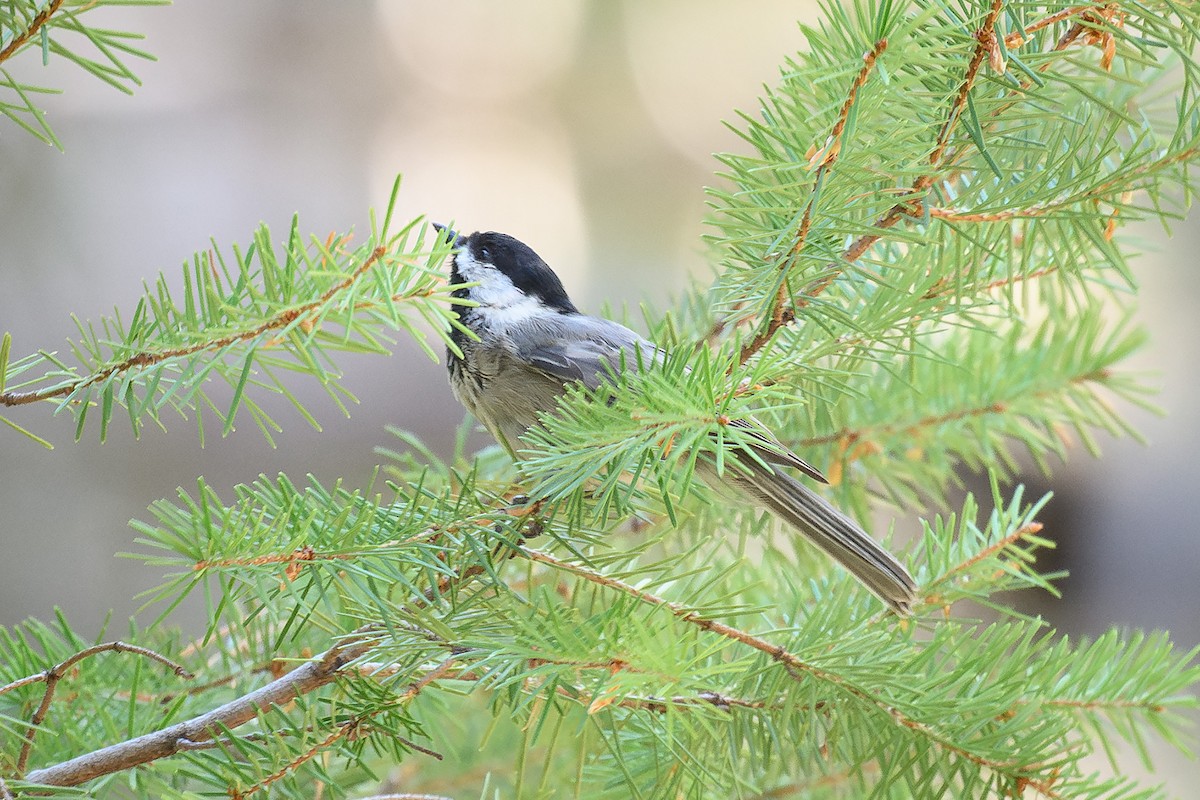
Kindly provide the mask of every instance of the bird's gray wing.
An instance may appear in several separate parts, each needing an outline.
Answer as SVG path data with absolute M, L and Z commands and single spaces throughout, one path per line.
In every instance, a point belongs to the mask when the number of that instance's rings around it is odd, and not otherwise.
M 527 326 L 522 339 L 514 342 L 518 357 L 526 363 L 565 382 L 580 382 L 591 389 L 597 388 L 608 375 L 623 370 L 636 370 L 640 364 L 650 364 L 664 355 L 657 347 L 626 327 L 611 321 L 583 315 L 558 315 Z
M 520 359 L 564 382 L 581 382 L 590 389 L 596 389 L 609 374 L 623 370 L 637 370 L 639 363 L 648 365 L 665 356 L 665 352 L 627 327 L 605 319 L 581 315 L 557 315 L 539 321 L 523 330 L 524 340 L 515 342 Z M 829 483 L 822 473 L 810 465 L 777 440 L 766 427 L 753 418 L 732 420 L 729 424 L 749 434 L 751 448 L 765 463 L 794 468 L 823 483 Z

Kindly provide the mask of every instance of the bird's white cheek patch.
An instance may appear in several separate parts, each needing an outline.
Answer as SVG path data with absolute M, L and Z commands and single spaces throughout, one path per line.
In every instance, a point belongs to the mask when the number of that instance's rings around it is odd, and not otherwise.
M 492 267 L 479 263 L 467 252 L 463 252 L 458 255 L 456 262 L 457 271 L 465 282 L 476 282 L 480 284 L 469 289 L 469 298 L 497 312 L 506 312 L 501 316 L 510 317 L 515 316 L 524 317 L 536 310 L 538 303 L 515 286 L 509 277 Z
M 514 286 L 508 277 L 493 271 L 490 275 L 484 276 L 481 284 L 471 290 L 471 298 L 485 306 L 498 310 L 520 305 L 527 302 L 533 302 L 530 298 Z
M 521 293 L 514 288 L 519 298 L 503 305 L 489 303 L 490 309 L 485 319 L 488 326 L 496 330 L 502 330 L 509 327 L 526 323 L 532 318 L 547 313 L 544 307 L 535 299 Z

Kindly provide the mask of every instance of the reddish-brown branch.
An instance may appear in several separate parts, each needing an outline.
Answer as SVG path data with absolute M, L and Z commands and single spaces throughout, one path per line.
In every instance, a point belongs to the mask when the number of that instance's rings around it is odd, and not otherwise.
M 814 152 L 810 159 L 810 165 L 816 164 L 812 190 L 801 219 L 799 227 L 789 255 L 780 259 L 779 272 L 779 286 L 773 299 L 763 328 L 740 351 L 738 364 L 743 365 L 771 340 L 777 331 L 794 320 L 795 308 L 787 304 L 789 295 L 787 273 L 796 256 L 803 250 L 810 230 L 817 194 L 825 176 L 835 163 L 842 146 L 842 137 L 859 90 L 865 85 L 880 55 L 887 49 L 887 39 L 880 39 L 863 57 L 863 63 L 850 88 L 824 146 Z
M 1009 412 L 1009 406 L 1002 402 L 995 402 L 987 405 L 957 410 L 938 415 L 930 415 L 911 423 L 895 423 L 857 429 L 847 428 L 831 433 L 804 439 L 798 442 L 798 446 L 814 446 L 842 442 L 847 446 L 868 441 L 881 435 L 898 434 L 916 434 L 920 430 L 963 419 L 994 414 L 1003 414 Z M 1104 379 L 1109 374 L 1105 369 L 1071 377 L 1069 383 L 1080 383 Z M 1049 389 L 1033 393 L 1025 396 L 1036 398 L 1047 396 L 1058 389 Z
M 854 778 L 862 779 L 868 775 L 875 777 L 881 771 L 877 761 L 870 761 L 853 771 L 847 771 L 824 775 L 802 782 L 787 784 L 767 790 L 755 796 L 751 800 L 776 800 L 780 798 L 796 796 L 809 796 L 815 791 L 819 792 L 847 784 Z
M 992 6 L 976 34 L 977 43 L 962 80 L 938 135 L 928 160 L 932 171 L 919 176 L 906 193 L 907 199 L 894 205 L 873 224 L 874 231 L 855 240 L 842 254 L 843 263 L 853 263 L 863 256 L 867 250 L 882 238 L 882 231 L 895 225 L 904 218 L 914 214 L 914 200 L 918 203 L 936 181 L 936 170 L 941 166 L 955 126 L 966 106 L 970 91 L 976 82 L 980 69 L 994 46 L 995 25 L 1003 6 L 1003 0 L 993 0 Z M 818 292 L 828 286 L 838 273 L 834 272 L 827 276 L 818 286 Z
M 993 280 L 981 286 L 970 287 L 966 290 L 978 294 L 990 292 L 1003 287 L 1012 286 L 1022 282 L 1035 280 L 1055 274 L 1059 271 L 1059 267 L 1055 265 L 1027 273 L 1013 275 Z M 947 296 L 961 290 L 952 279 L 940 279 L 923 295 L 923 299 L 929 300 Z
M 1040 705 L 1063 708 L 1071 708 L 1089 711 L 1122 710 L 1137 709 L 1157 714 L 1165 713 L 1166 709 L 1162 704 L 1137 701 L 1107 700 L 1092 700 L 1052 699 L 1041 703 Z
M 943 575 L 930 582 L 931 587 L 944 583 L 954 576 L 965 572 L 975 565 L 1001 552 L 1005 549 L 1028 536 L 1038 534 L 1043 528 L 1042 523 L 1034 521 L 1020 527 L 1005 537 L 983 549 L 971 557 L 947 570 Z
M 986 768 L 1005 774 L 1021 774 L 1028 768 L 1016 761 L 996 761 L 969 750 L 946 737 L 924 723 L 909 717 L 877 695 L 837 674 L 823 669 L 803 660 L 783 647 L 721 622 L 710 619 L 693 610 L 586 567 L 561 560 L 541 551 L 521 547 L 517 552 L 528 559 L 577 576 L 597 585 L 613 589 L 652 606 L 664 608 L 680 620 L 758 650 L 784 666 L 794 678 L 808 677 L 825 682 L 866 705 L 873 706 L 887 715 L 897 724 L 924 736 L 941 748 Z
M 1150 175 L 1164 168 L 1193 159 L 1200 153 L 1200 147 L 1190 147 L 1173 154 L 1145 163 L 1131 169 L 1113 174 L 1110 178 L 1083 191 L 1046 204 L 1024 208 L 992 212 L 969 212 L 958 209 L 933 207 L 922 210 L 930 216 L 952 222 L 986 223 L 1040 217 L 1088 201 L 1104 200 L 1106 193 L 1118 190 L 1123 193 L 1131 190 L 1127 184 L 1144 176 Z
M 1029 35 L 1039 30 L 1067 19 L 1080 13 L 1104 8 L 1098 4 L 1090 4 L 1071 7 L 1051 14 L 1025 27 L 1022 32 L 1015 32 L 1007 35 L 1004 40 L 1006 48 L 1014 49 L 1024 44 Z
M 59 9 L 65 0 L 53 0 L 48 5 L 30 20 L 29 27 L 14 37 L 0 52 L 0 63 L 2 63 L 13 55 L 36 35 L 39 31 Z
M 655 713 L 665 713 L 669 707 L 682 710 L 699 706 L 711 706 L 723 711 L 729 711 L 734 708 L 740 708 L 752 710 L 775 709 L 782 707 L 782 704 L 774 704 L 759 700 L 747 700 L 714 692 L 703 692 L 693 696 L 675 696 L 667 698 L 649 697 L 626 697 L 616 701 L 612 705 L 630 709 L 649 711 Z M 566 687 L 558 687 L 559 694 L 576 701 L 581 699 Z
M 58 684 L 70 669 L 85 659 L 103 652 L 128 652 L 143 656 L 168 666 L 175 674 L 190 680 L 195 676 L 181 665 L 150 649 L 117 641 L 113 641 L 89 647 L 74 654 L 62 662 L 38 674 L 25 677 L 0 688 L 0 694 L 22 686 L 37 682 L 44 682 L 46 686 L 40 703 L 32 715 L 16 765 L 17 774 L 23 773 L 28 762 L 36 734 L 48 713 Z
M 352 285 L 386 254 L 386 247 L 380 245 L 346 278 L 326 291 L 315 301 L 282 311 L 254 328 L 214 339 L 159 351 L 137 353 L 94 374 L 57 387 L 27 392 L 6 392 L 0 395 L 0 405 L 17 406 L 69 395 L 79 390 L 98 384 L 117 374 L 210 350 L 217 350 L 238 343 L 250 341 L 269 332 L 282 329 L 299 319 L 307 318 L 317 311 L 334 296 Z

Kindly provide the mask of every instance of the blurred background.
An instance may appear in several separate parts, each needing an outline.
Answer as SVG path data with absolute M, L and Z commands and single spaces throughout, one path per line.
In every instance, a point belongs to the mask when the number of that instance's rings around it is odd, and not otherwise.
M 282 238 L 294 212 L 307 233 L 366 228 L 367 208 L 384 204 L 396 173 L 404 174 L 398 217 L 425 214 L 468 230 L 497 228 L 529 242 L 558 270 L 578 303 L 587 309 L 665 299 L 692 274 L 705 280 L 703 186 L 715 182 L 713 152 L 739 150 L 740 142 L 721 122 L 755 109 L 761 86 L 774 83 L 784 57 L 804 45 L 795 19 L 816 20 L 816 3 L 761 0 L 752 6 L 704 0 L 415 1 L 208 0 L 164 8 L 107 10 L 92 23 L 143 32 L 157 63 L 129 63 L 144 85 L 130 98 L 61 63 L 43 69 L 31 51 L 7 65 L 17 78 L 64 87 L 65 94 L 41 102 L 67 153 L 47 147 L 7 122 L 0 123 L 0 329 L 13 332 L 13 355 L 60 347 L 73 332 L 70 313 L 85 319 L 133 307 L 144 281 L 164 271 L 174 286 L 180 263 L 210 243 L 244 243 L 261 220 Z M 273 450 L 250 423 L 199 448 L 193 423 L 167 418 L 168 432 L 148 428 L 139 443 L 117 423 L 102 446 L 94 429 L 74 445 L 72 420 L 40 406 L 17 410 L 12 418 L 56 444 L 53 453 L 0 430 L 0 625 L 50 616 L 58 605 L 82 631 L 97 631 L 112 610 L 115 636 L 160 572 L 112 554 L 136 549 L 128 521 L 202 476 L 228 500 L 232 485 L 279 472 L 362 485 L 379 459 L 372 448 L 396 443 L 383 426 L 407 427 L 444 452 L 462 416 L 439 366 L 402 341 L 391 359 L 342 357 L 348 385 L 361 401 L 346 420 L 315 385 L 295 384 L 326 430 L 319 434 L 280 403 L 277 419 L 286 427 Z M 1158 227 L 1138 228 L 1142 318 L 1153 340 L 1128 366 L 1147 373 L 1166 416 L 1129 412 L 1148 444 L 1104 440 L 1105 458 L 1093 461 L 1081 448 L 1052 477 L 1025 476 L 1034 494 L 1054 488 L 1045 531 L 1060 543 L 1056 560 L 1071 572 L 1062 602 L 1023 600 L 1069 634 L 1096 634 L 1112 627 L 1169 628 L 1181 649 L 1200 642 L 1200 543 L 1186 497 L 1195 490 L 1200 423 L 1195 366 L 1200 345 L 1200 316 L 1194 312 L 1200 272 L 1187 266 L 1200 241 L 1195 217 L 1166 237 Z M 1200 768 L 1166 751 L 1163 776 L 1184 795 Z M 185 607 L 178 622 L 196 627 L 201 615 Z

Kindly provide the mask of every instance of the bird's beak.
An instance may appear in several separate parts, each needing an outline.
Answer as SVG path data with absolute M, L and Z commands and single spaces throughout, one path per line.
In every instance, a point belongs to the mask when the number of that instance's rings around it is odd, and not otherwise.
M 447 240 L 455 250 L 465 247 L 466 243 L 466 239 L 453 230 L 444 225 L 435 222 L 431 224 L 438 232 L 444 235 Z

